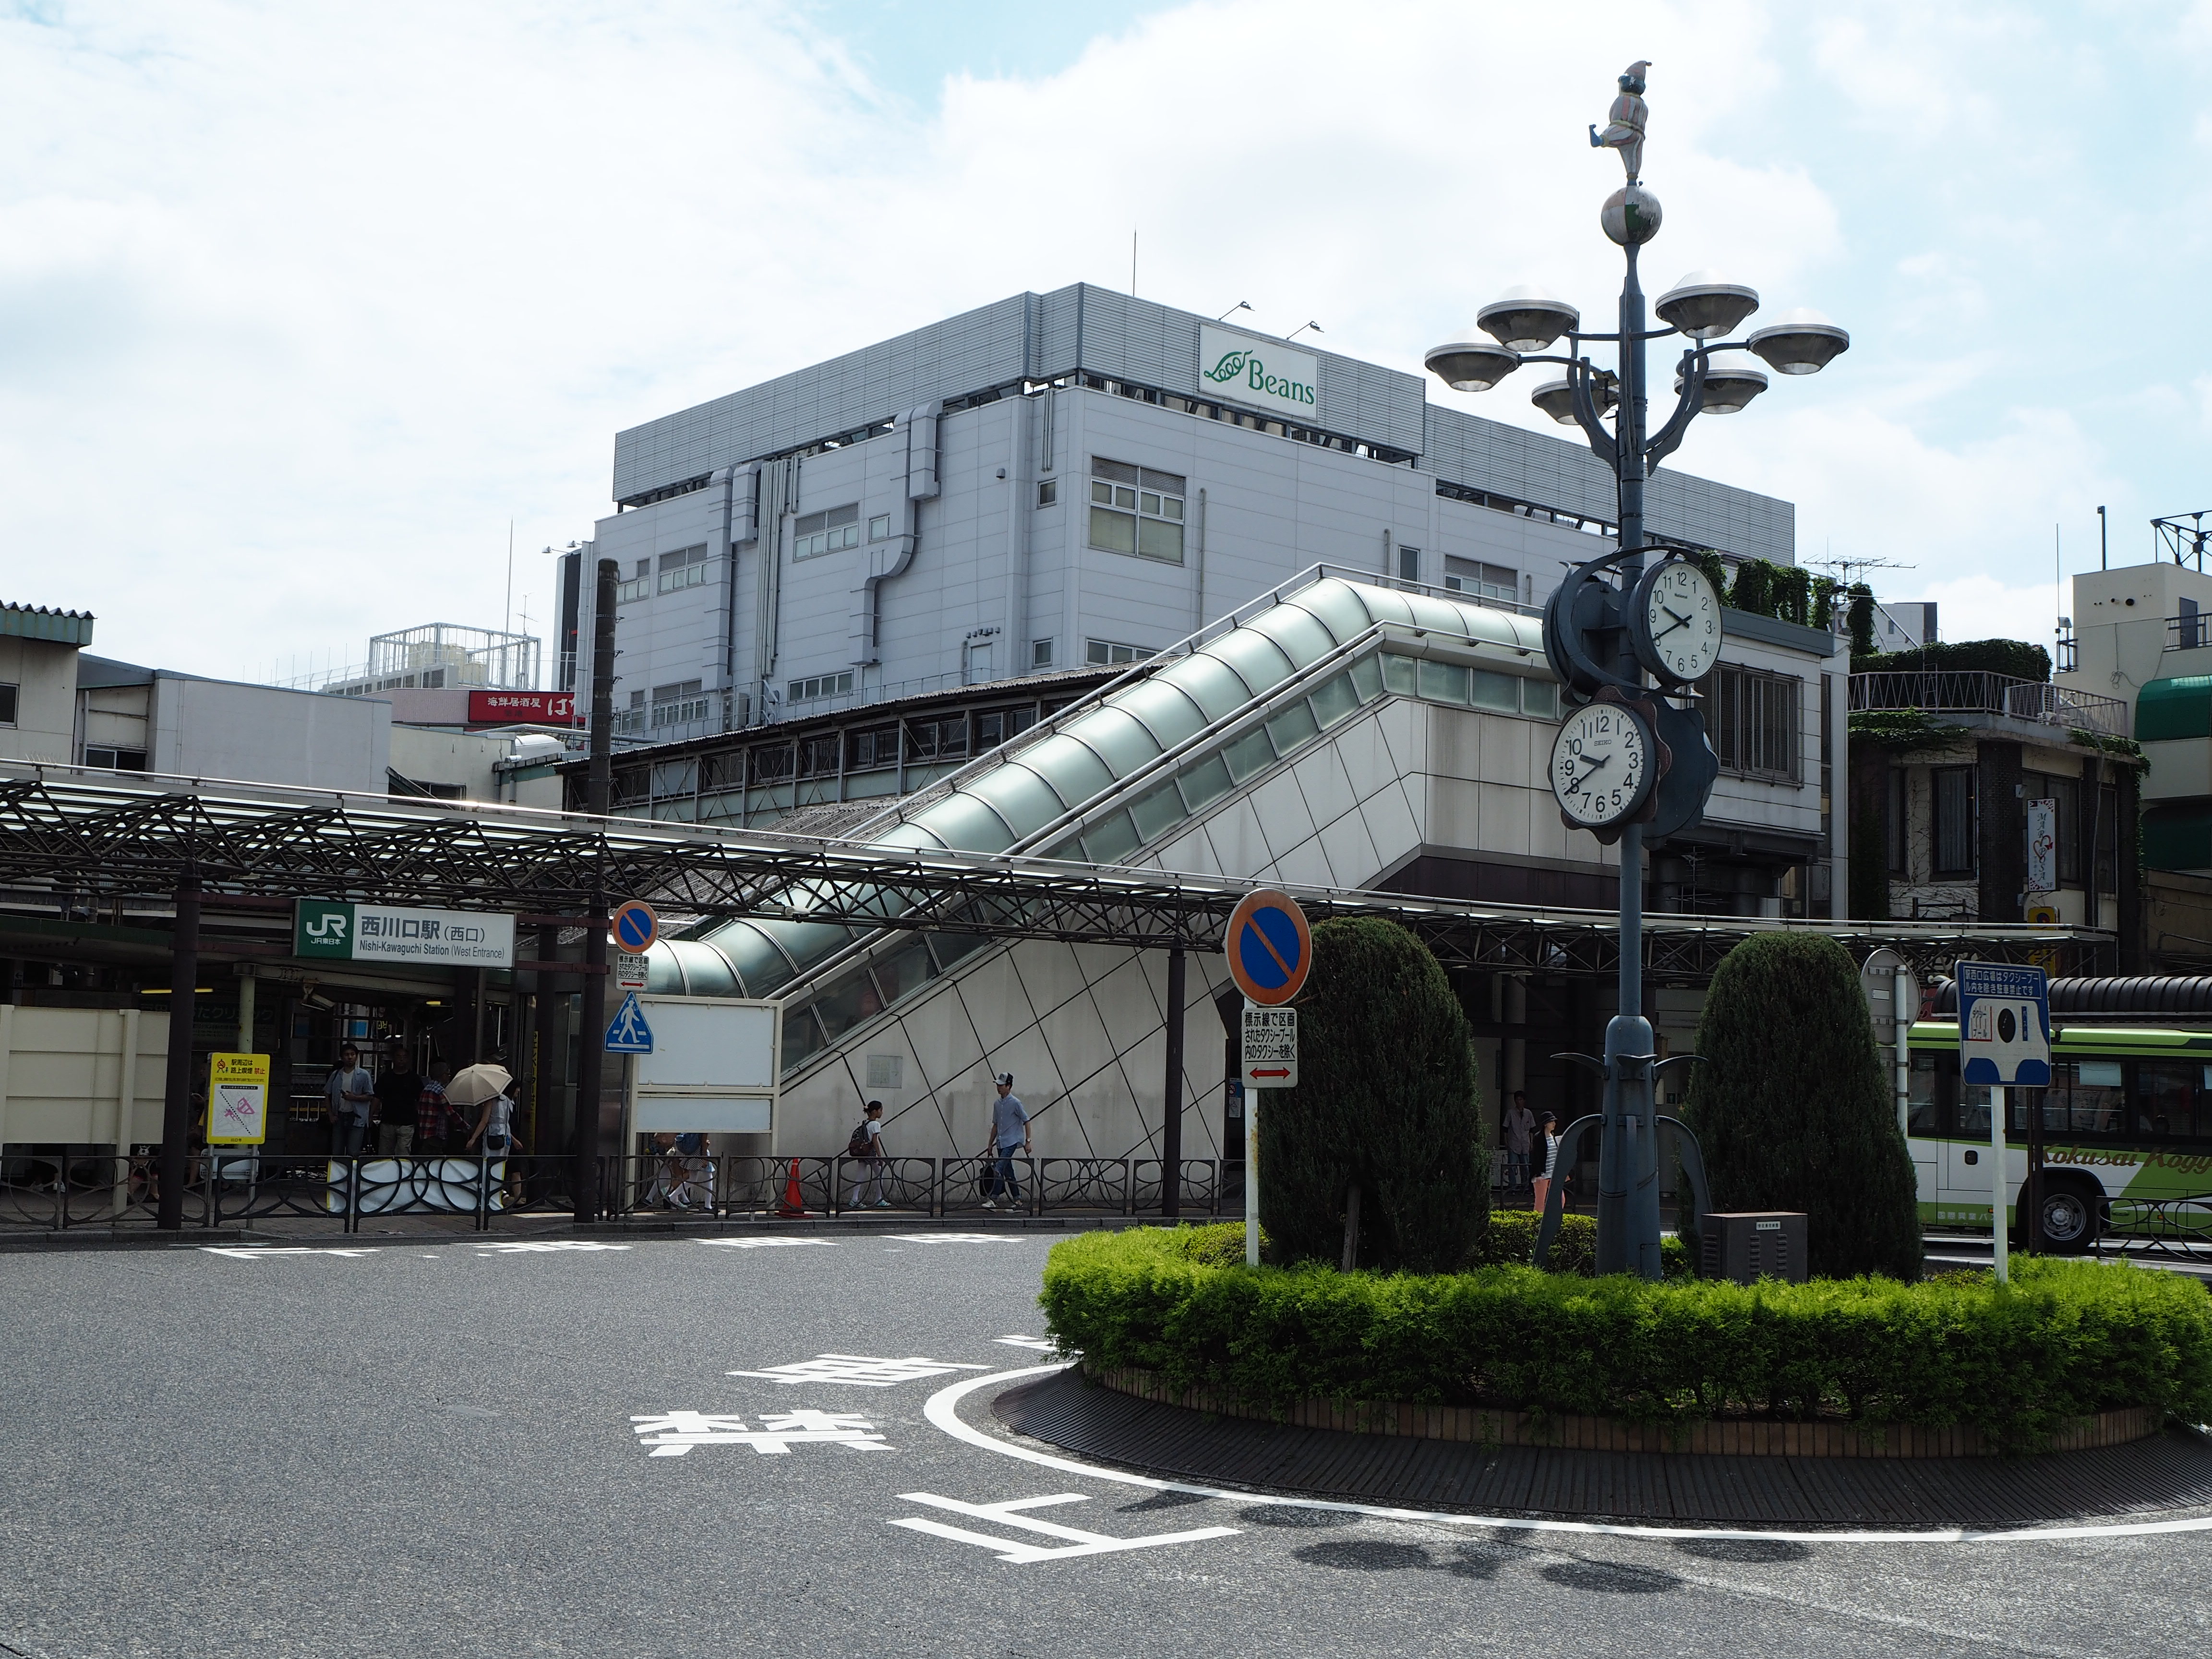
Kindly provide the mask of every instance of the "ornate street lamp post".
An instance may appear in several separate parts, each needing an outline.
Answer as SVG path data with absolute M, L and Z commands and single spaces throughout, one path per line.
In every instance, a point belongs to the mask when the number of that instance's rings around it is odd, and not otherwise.
M 1669 554 L 1647 570 L 1644 491 L 1651 471 L 1678 447 L 1696 416 L 1739 411 L 1769 385 L 1754 360 L 1786 376 L 1815 373 L 1849 347 L 1849 334 L 1814 312 L 1790 312 L 1741 340 L 1724 338 L 1759 308 L 1757 292 L 1700 270 L 1686 277 L 1656 301 L 1660 328 L 1648 328 L 1638 256 L 1662 225 L 1660 202 L 1642 183 L 1646 61 L 1624 73 L 1604 131 L 1591 128 L 1590 143 L 1620 152 L 1627 182 L 1605 201 L 1600 223 L 1626 258 L 1614 332 L 1584 332 L 1577 308 L 1537 289 L 1513 289 L 1478 313 L 1478 334 L 1432 349 L 1425 365 L 1457 391 L 1487 391 L 1527 362 L 1560 364 L 1565 374 L 1536 387 L 1531 400 L 1557 420 L 1578 425 L 1617 480 L 1619 546 L 1574 568 L 1550 599 L 1545 616 L 1545 645 L 1569 708 L 1552 757 L 1551 783 L 1567 823 L 1620 845 L 1619 1003 L 1607 1030 L 1604 1057 L 1566 1056 L 1603 1076 L 1603 1112 L 1571 1125 L 1560 1147 L 1564 1163 L 1591 1127 L 1601 1131 L 1597 1270 L 1661 1278 L 1658 1124 L 1654 1085 L 1664 1067 L 1692 1057 L 1659 1061 L 1643 1006 L 1643 851 L 1646 832 L 1659 839 L 1700 822 L 1717 769 L 1699 710 L 1672 703 L 1712 669 L 1721 646 L 1720 599 L 1697 564 Z M 1685 342 L 1674 383 L 1676 405 L 1656 433 L 1647 435 L 1647 342 L 1680 334 Z M 1702 1204 L 1703 1175 L 1693 1139 L 1681 1128 L 1685 1169 Z M 1618 347 L 1613 372 L 1595 368 L 1583 348 L 1610 341 Z M 1556 1183 L 1540 1240 L 1540 1256 L 1555 1231 L 1561 1190 Z M 1563 337 L 1566 355 L 1546 355 Z

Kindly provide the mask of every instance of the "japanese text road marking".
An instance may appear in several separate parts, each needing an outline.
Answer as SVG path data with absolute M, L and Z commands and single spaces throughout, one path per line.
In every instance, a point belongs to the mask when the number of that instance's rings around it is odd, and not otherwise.
M 827 1352 L 814 1358 L 759 1370 L 732 1370 L 726 1375 L 768 1380 L 787 1384 L 821 1382 L 872 1387 L 884 1387 L 963 1370 L 985 1370 L 988 1366 L 934 1360 L 923 1357 L 886 1358 Z
M 916 1235 L 893 1235 L 888 1236 L 909 1243 L 933 1244 L 938 1243 L 991 1243 L 1023 1242 L 1018 1238 L 1007 1235 L 957 1232 L 941 1232 Z
M 984 1504 L 970 1504 L 927 1492 L 901 1493 L 902 1499 L 1065 1541 L 1054 1547 L 986 1534 L 921 1517 L 893 1518 L 888 1524 L 989 1548 L 1004 1562 L 1030 1563 L 1136 1550 L 1236 1535 L 1237 1528 L 1215 1527 L 1136 1538 L 1118 1538 L 1027 1517 L 1021 1510 L 1088 1501 L 1085 1495 L 1063 1493 Z
M 678 1411 L 633 1417 L 634 1431 L 653 1457 L 684 1456 L 694 1445 L 749 1444 L 760 1455 L 788 1455 L 793 1444 L 833 1444 L 861 1452 L 890 1450 L 884 1437 L 872 1431 L 873 1425 L 859 1415 L 805 1409 L 766 1416 L 759 1431 L 749 1431 L 740 1417 Z
M 756 1238 L 715 1238 L 697 1240 L 701 1244 L 738 1249 L 806 1246 L 837 1246 L 842 1242 L 808 1237 L 759 1237 Z
M 204 1252 L 238 1260 L 250 1260 L 270 1256 L 300 1256 L 319 1255 L 349 1257 L 368 1256 L 375 1253 L 374 1249 L 315 1247 L 251 1246 L 247 1247 L 198 1247 Z
M 567 1240 L 563 1241 L 521 1241 L 484 1243 L 478 1247 L 481 1254 L 506 1253 L 543 1253 L 568 1251 L 605 1251 L 630 1249 L 630 1245 L 602 1242 Z

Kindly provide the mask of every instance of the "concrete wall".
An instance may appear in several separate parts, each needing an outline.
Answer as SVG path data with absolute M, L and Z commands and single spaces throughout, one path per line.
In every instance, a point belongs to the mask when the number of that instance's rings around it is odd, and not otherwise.
M 502 799 L 494 766 L 508 757 L 514 745 L 511 738 L 447 730 L 395 725 L 389 727 L 389 769 L 416 783 L 462 788 L 464 799 L 487 801 Z
M 166 1012 L 0 1006 L 0 1144 L 131 1145 L 161 1139 L 169 1016 Z
M 6 635 L 0 637 L 0 681 L 18 686 L 16 720 L 13 726 L 0 725 L 0 758 L 68 764 L 75 760 L 74 741 L 76 671 L 78 647 Z
M 157 672 L 152 687 L 152 770 L 167 774 L 385 793 L 390 755 L 391 705 L 379 699 L 342 697 Z

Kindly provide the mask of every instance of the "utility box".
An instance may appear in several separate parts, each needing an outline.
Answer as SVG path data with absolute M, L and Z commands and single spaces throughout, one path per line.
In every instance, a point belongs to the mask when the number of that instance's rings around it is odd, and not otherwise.
M 1708 1214 L 1701 1218 L 1700 1277 L 1749 1284 L 1762 1277 L 1790 1282 L 1804 1282 L 1808 1276 L 1808 1217 L 1804 1212 L 1736 1212 Z

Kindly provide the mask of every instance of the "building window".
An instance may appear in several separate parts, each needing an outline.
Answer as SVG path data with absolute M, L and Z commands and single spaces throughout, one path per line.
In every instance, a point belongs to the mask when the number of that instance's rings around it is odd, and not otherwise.
M 617 601 L 619 605 L 643 599 L 649 596 L 652 584 L 650 575 L 642 572 L 634 578 L 618 582 L 617 586 Z
M 708 575 L 708 546 L 701 544 L 659 556 L 658 591 L 663 593 L 705 584 Z
M 12 683 L 0 683 L 0 726 L 14 726 L 18 723 L 19 685 Z
M 871 543 L 886 539 L 890 537 L 891 519 L 888 514 L 872 516 L 868 522 L 868 538 Z
M 1445 556 L 1443 585 L 1448 591 L 1464 592 L 1480 599 L 1515 603 L 1519 591 L 1519 574 L 1513 569 L 1470 559 L 1449 556 Z
M 1745 776 L 1791 783 L 1802 781 L 1802 747 L 1801 726 L 1802 683 L 1797 678 L 1723 665 L 1707 678 L 1704 698 L 1717 757 L 1722 768 Z
M 1049 670 L 1054 665 L 1054 641 L 1050 638 L 1032 641 L 1032 670 Z
M 859 546 L 860 538 L 858 503 L 854 503 L 800 517 L 794 526 L 793 559 L 802 560 Z
M 1933 830 L 1933 874 L 1938 877 L 1972 876 L 1976 868 L 1975 845 L 1975 772 L 1972 767 L 1935 768 L 1931 773 Z
M 88 745 L 84 752 L 84 764 L 88 767 L 140 772 L 147 770 L 147 755 L 144 750 L 106 746 Z
M 1899 767 L 1887 773 L 1886 815 L 1887 869 L 1893 874 L 1901 876 L 1909 874 L 1909 853 L 1907 804 L 1910 772 Z
M 615 732 L 639 732 L 644 729 L 646 716 L 646 693 L 641 690 L 630 692 L 628 708 L 617 712 L 614 723 Z
M 855 771 L 896 765 L 898 758 L 898 734 L 896 726 L 890 726 L 853 733 L 848 739 L 848 769 Z
M 1089 542 L 1093 549 L 1180 564 L 1183 562 L 1186 480 L 1182 477 L 1093 457 Z
M 854 689 L 854 674 L 850 670 L 839 672 L 816 676 L 791 681 L 788 685 L 788 702 L 795 703 L 850 694 Z
M 1401 580 L 1410 582 L 1419 582 L 1421 575 L 1421 551 L 1419 548 L 1401 544 L 1398 550 L 1398 574 Z
M 1040 507 L 1055 505 L 1058 500 L 1057 489 L 1057 480 L 1048 479 L 1040 483 L 1037 488 L 1036 505 Z
M 653 687 L 649 721 L 653 727 L 693 724 L 708 718 L 708 699 L 703 695 L 702 680 L 694 680 Z
M 1152 654 L 1147 648 L 1124 643 L 1091 639 L 1086 641 L 1086 662 L 1092 665 L 1109 665 L 1128 664 L 1146 659 Z

